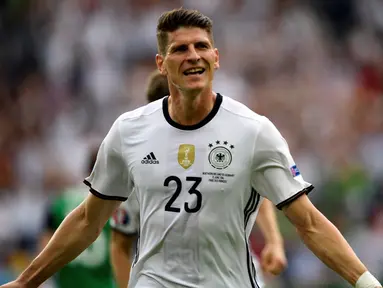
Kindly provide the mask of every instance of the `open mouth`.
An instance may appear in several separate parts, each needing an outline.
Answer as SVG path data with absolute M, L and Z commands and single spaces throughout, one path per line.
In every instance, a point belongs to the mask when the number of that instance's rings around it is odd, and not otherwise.
M 204 73 L 205 69 L 203 68 L 192 68 L 190 69 L 189 69 L 183 72 L 183 74 L 187 76 L 190 75 L 202 75 L 200 74 Z

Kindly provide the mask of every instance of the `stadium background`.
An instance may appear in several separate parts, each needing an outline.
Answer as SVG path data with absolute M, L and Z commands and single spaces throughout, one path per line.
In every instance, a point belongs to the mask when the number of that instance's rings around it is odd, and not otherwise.
M 173 0 L 60 0 L 3 0 L 0 5 L 0 277 L 0 283 L 13 279 L 35 254 L 37 237 L 41 229 L 44 210 L 48 199 L 63 187 L 82 180 L 88 144 L 102 138 L 117 115 L 145 103 L 144 91 L 148 74 L 154 67 L 154 56 L 156 52 L 155 31 L 157 17 L 166 9 L 182 6 L 199 9 L 214 19 L 216 44 L 221 54 L 221 69 L 216 75 L 215 90 L 238 99 L 259 113 L 267 115 L 279 128 L 287 140 L 304 178 L 317 186 L 310 198 L 338 227 L 373 273 L 383 281 L 383 59 L 383 3 L 379 0 Z M 282 276 L 271 281 L 271 287 L 348 287 L 332 272 L 321 264 L 300 242 L 290 224 L 278 213 L 289 259 L 289 268 Z M 261 239 L 253 246 L 257 253 L 262 247 Z

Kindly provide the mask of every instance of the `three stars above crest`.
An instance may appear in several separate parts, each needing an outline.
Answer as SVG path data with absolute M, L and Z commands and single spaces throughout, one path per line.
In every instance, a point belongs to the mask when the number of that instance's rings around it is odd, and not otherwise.
M 223 141 L 223 145 L 227 146 L 228 144 L 230 148 L 230 149 L 234 149 L 236 147 L 233 145 L 229 145 L 228 141 Z M 222 142 L 218 140 L 216 141 L 215 142 L 216 145 L 220 145 L 221 143 Z M 208 144 L 209 148 L 212 148 L 214 145 L 211 143 Z

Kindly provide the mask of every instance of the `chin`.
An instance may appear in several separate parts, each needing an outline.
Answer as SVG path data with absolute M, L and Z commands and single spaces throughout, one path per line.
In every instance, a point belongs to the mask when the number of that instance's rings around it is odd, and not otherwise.
M 207 88 L 208 86 L 208 84 L 204 81 L 202 82 L 203 81 L 196 83 L 190 83 L 185 85 L 183 90 L 188 91 L 201 91 Z
M 205 89 L 206 87 L 206 85 L 190 85 L 192 86 L 185 87 L 186 89 L 184 90 L 193 91 L 201 91 Z

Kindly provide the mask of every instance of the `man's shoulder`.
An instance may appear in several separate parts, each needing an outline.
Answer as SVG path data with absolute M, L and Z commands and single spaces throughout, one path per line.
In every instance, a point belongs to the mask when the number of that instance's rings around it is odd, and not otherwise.
M 126 122 L 132 121 L 143 118 L 143 117 L 155 115 L 154 114 L 159 111 L 162 111 L 162 103 L 163 99 L 159 99 L 159 100 L 154 101 L 143 106 L 141 106 L 133 110 L 124 113 L 119 116 L 116 121 L 121 123 Z
M 162 108 L 162 104 L 161 100 L 158 100 L 124 113 L 119 116 L 114 122 L 108 133 L 110 141 L 114 145 L 121 145 L 121 138 L 127 139 L 132 136 L 133 138 L 139 134 L 141 138 L 142 137 L 146 137 L 145 134 L 149 132 L 150 133 L 151 128 L 161 122 L 162 117 L 163 118 Z
M 231 114 L 240 118 L 248 119 L 253 122 L 260 124 L 264 122 L 267 118 L 266 117 L 255 112 L 249 108 L 249 107 L 242 103 L 228 96 L 222 94 L 223 98 L 222 107 L 224 109 Z

